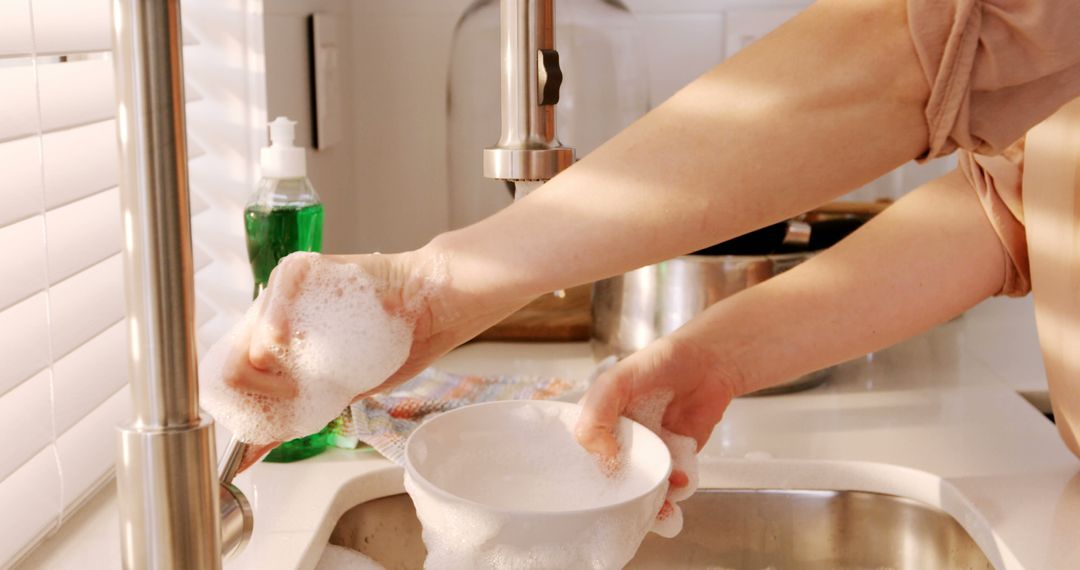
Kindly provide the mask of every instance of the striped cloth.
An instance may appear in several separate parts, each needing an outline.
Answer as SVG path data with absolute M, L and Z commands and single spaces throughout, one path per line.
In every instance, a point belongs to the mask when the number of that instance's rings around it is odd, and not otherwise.
M 528 399 L 554 399 L 584 390 L 587 382 L 556 378 L 543 378 L 527 376 L 487 376 L 454 374 L 428 368 L 419 375 L 388 393 L 370 397 L 353 404 L 349 410 L 351 418 L 345 418 L 336 442 L 339 447 L 354 447 L 360 442 L 367 444 L 392 461 L 403 465 L 405 443 L 410 434 L 429 416 L 470 404 L 489 401 Z

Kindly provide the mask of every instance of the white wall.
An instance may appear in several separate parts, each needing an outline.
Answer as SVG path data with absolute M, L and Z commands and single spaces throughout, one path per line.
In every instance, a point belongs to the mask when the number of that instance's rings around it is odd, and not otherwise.
M 351 41 L 351 80 L 346 98 L 353 139 L 351 149 L 312 153 L 313 180 L 328 206 L 327 251 L 395 251 L 417 247 L 449 226 L 446 156 L 446 88 L 452 31 L 470 0 L 267 0 L 268 105 L 272 116 L 280 109 L 298 109 L 306 105 L 306 66 L 299 61 L 299 15 L 315 9 L 333 12 L 352 23 L 338 29 Z M 648 60 L 653 102 L 660 102 L 695 77 L 797 13 L 811 2 L 804 0 L 626 0 L 641 22 Z M 949 168 L 947 163 L 923 168 L 907 168 L 853 194 L 856 198 L 897 197 L 902 191 Z
M 326 216 L 324 232 L 324 252 L 346 252 L 355 249 L 355 215 L 360 203 L 354 176 L 355 143 L 358 137 L 348 135 L 328 148 L 312 150 L 311 88 L 309 79 L 308 30 L 307 17 L 314 12 L 329 14 L 336 20 L 339 62 L 346 73 L 346 80 L 341 83 L 341 100 L 347 103 L 340 108 L 340 115 L 331 119 L 352 126 L 354 113 L 352 82 L 356 65 L 352 43 L 353 35 L 351 9 L 356 3 L 345 0 L 264 0 L 267 97 L 267 116 L 271 119 L 280 115 L 298 121 L 296 143 L 309 149 L 307 153 L 309 177 L 326 206 Z M 346 135 L 352 134 L 346 126 Z
M 449 226 L 446 154 L 446 91 L 449 50 L 454 27 L 460 15 L 469 4 L 468 0 L 416 0 L 405 2 L 366 0 L 353 5 L 353 31 L 357 70 L 353 78 L 354 102 L 354 127 L 358 134 L 354 170 L 360 204 L 356 212 L 355 245 L 363 250 L 394 251 L 417 247 Z

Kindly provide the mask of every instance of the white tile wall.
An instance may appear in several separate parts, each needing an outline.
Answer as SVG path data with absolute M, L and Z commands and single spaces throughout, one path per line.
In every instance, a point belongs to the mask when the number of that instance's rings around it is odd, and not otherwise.
M 699 13 L 681 12 L 677 13 L 647 13 L 638 15 L 647 48 L 645 52 L 648 58 L 652 100 L 656 104 L 661 103 L 691 81 L 724 60 L 724 45 L 725 15 L 721 13 Z

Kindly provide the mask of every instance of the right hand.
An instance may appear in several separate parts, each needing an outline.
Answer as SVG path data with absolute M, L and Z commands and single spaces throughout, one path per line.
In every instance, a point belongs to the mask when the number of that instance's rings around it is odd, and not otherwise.
M 663 536 L 671 537 L 681 529 L 681 514 L 674 504 L 690 496 L 696 486 L 696 455 L 705 445 L 736 392 L 734 378 L 718 356 L 684 333 L 677 332 L 652 343 L 598 376 L 582 400 L 583 409 L 575 430 L 578 441 L 589 451 L 606 458 L 615 457 L 619 451 L 614 429 L 622 415 L 630 417 L 660 435 L 672 452 L 673 466 L 666 499 L 657 517 L 658 522 L 654 530 Z M 667 406 L 661 410 L 648 410 L 665 401 Z M 692 438 L 697 447 L 687 449 L 688 440 Z
M 603 456 L 613 456 L 619 451 L 613 430 L 620 417 L 633 411 L 635 406 L 659 391 L 670 391 L 673 397 L 664 411 L 661 426 L 677 434 L 693 438 L 701 451 L 735 394 L 733 375 L 727 375 L 717 355 L 688 338 L 681 338 L 676 333 L 659 339 L 628 357 L 597 377 L 582 401 L 584 408 L 576 428 L 577 440 L 588 450 Z

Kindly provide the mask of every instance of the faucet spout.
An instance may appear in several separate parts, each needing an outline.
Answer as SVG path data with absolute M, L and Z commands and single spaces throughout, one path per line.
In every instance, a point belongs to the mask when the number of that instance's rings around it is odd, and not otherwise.
M 555 48 L 555 0 L 501 0 L 501 137 L 495 146 L 484 150 L 484 173 L 486 177 L 516 182 L 548 180 L 572 164 L 575 159 L 574 149 L 561 145 L 556 133 L 556 111 L 562 79 L 559 55 Z

